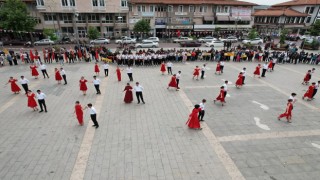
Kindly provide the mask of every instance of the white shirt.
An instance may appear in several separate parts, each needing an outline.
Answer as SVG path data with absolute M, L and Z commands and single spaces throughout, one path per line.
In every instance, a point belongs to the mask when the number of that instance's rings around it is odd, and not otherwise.
M 220 61 L 220 66 L 224 66 L 225 63 L 222 61 Z
M 246 76 L 246 72 L 247 71 L 243 70 L 241 71 L 243 76 Z
M 316 83 L 315 88 L 316 89 L 320 88 L 319 87 L 319 83 Z
M 180 79 L 181 75 L 182 74 L 178 73 L 176 75 L 176 79 Z
M 64 69 L 60 70 L 61 75 L 66 75 L 66 73 Z
M 268 65 L 266 64 L 264 64 L 263 67 L 263 69 L 268 69 Z
M 98 79 L 94 79 L 93 82 L 94 85 L 99 85 L 101 81 Z
M 19 83 L 20 81 L 20 84 L 28 84 L 29 82 L 29 80 L 25 78 L 24 79 L 20 79 Z
M 131 67 L 126 69 L 127 73 L 132 73 L 132 68 Z
M 89 108 L 89 113 L 93 115 L 93 114 L 97 114 L 96 109 L 94 107 L 90 107 L 92 108 Z
M 46 70 L 46 66 L 47 65 L 43 64 L 41 65 L 40 66 L 41 71 L 42 70 Z
M 143 87 L 140 85 L 136 86 L 138 85 L 134 86 L 134 90 L 137 92 L 142 92 L 143 91 Z
M 106 69 L 110 68 L 109 67 L 109 64 L 103 64 L 103 68 Z
M 199 105 L 201 110 L 205 110 L 205 103 L 202 103 L 202 101 Z
M 228 89 L 227 84 L 225 83 L 223 84 L 224 90 L 225 91 L 229 90 Z
M 201 71 L 205 71 L 206 69 L 206 67 L 204 66 L 202 66 Z
M 40 92 L 40 94 L 38 93 L 36 93 L 36 97 L 38 100 L 42 100 L 46 98 L 46 95 L 44 93 Z
M 296 98 L 291 95 L 290 95 L 289 99 L 292 99 L 292 102 L 295 103 L 296 102 Z
M 168 62 L 167 65 L 167 67 L 172 67 L 173 64 L 170 62 Z

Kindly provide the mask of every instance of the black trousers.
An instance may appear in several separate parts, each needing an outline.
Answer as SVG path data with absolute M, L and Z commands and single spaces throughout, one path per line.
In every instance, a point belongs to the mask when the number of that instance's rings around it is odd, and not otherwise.
M 242 76 L 242 84 L 245 84 L 245 76 Z
M 205 79 L 204 78 L 205 71 L 201 71 L 201 79 Z
M 133 81 L 132 73 L 127 73 L 130 81 Z
M 21 84 L 23 88 L 25 91 L 26 94 L 29 89 L 28 88 L 28 84 Z
M 46 69 L 42 70 L 41 70 L 44 77 L 45 79 L 45 75 L 49 78 L 48 74 L 46 70 Z
M 171 74 L 172 76 L 172 68 L 171 67 L 167 67 L 168 74 Z
M 41 111 L 43 111 L 43 106 L 44 108 L 44 110 L 47 111 L 46 104 L 45 105 L 45 100 L 43 99 L 39 99 L 38 101 L 40 108 Z
M 64 80 L 65 84 L 67 84 L 67 82 L 66 75 L 62 75 L 62 76 Z
M 180 79 L 176 79 L 177 85 L 178 89 L 179 87 L 179 83 Z
M 266 74 L 267 69 L 263 69 L 262 72 L 262 73 L 261 77 L 265 77 L 265 72 Z
M 97 121 L 97 114 L 90 114 L 91 119 L 94 124 L 94 126 L 99 127 L 99 125 Z
M 224 97 L 226 97 L 227 93 L 227 91 L 224 91 Z
M 140 102 L 140 98 L 143 103 L 144 103 L 143 95 L 142 92 L 136 92 L 136 96 L 138 101 L 139 104 Z
M 313 93 L 312 98 L 315 96 L 318 90 L 319 89 L 314 89 Z
M 205 110 L 201 110 L 198 115 L 198 119 L 201 120 L 203 120 L 203 118 L 205 114 Z
M 223 73 L 224 66 L 220 66 L 221 73 Z
M 274 69 L 275 63 L 272 63 L 272 72 Z
M 97 92 L 97 94 L 101 94 L 99 86 L 99 84 L 96 84 L 94 85 Z
M 104 69 L 105 76 L 108 76 L 108 69 Z

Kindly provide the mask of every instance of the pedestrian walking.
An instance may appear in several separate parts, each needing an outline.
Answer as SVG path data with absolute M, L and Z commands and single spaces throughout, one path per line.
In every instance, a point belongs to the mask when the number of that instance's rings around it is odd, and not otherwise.
M 129 64 L 127 68 L 126 67 L 127 74 L 129 78 L 130 81 L 133 81 L 133 73 L 132 68 Z
M 11 91 L 15 93 L 13 94 L 17 94 L 21 91 L 20 87 L 15 83 L 19 80 L 12 78 L 14 77 L 10 77 L 10 78 L 6 84 L 6 85 L 10 83 L 11 85 Z
M 84 122 L 83 124 L 83 109 L 79 101 L 76 101 L 75 104 L 75 108 L 74 113 L 75 113 L 80 126 L 83 126 Z
M 199 121 L 204 121 L 203 116 L 204 118 L 205 112 L 205 107 L 206 99 L 203 99 L 201 103 L 199 104 L 200 108 L 199 114 L 198 117 Z
M 29 80 L 25 78 L 23 77 L 25 76 L 21 76 L 21 79 L 19 81 L 21 85 L 25 91 L 25 93 L 26 95 L 29 89 L 28 88 L 28 86 Z
M 83 95 L 86 95 L 87 87 L 86 82 L 88 81 L 82 76 L 80 80 L 79 81 L 80 92 L 81 90 L 83 93 Z
M 99 125 L 97 121 L 97 112 L 96 110 L 90 102 L 89 105 L 88 103 L 85 109 L 88 109 L 89 111 L 90 116 L 93 123 L 94 124 L 93 127 L 97 128 L 95 129 L 99 128 Z
M 129 84 L 131 83 L 127 83 L 127 84 L 124 90 L 125 93 L 124 100 L 125 103 L 131 103 L 133 100 L 133 96 L 132 89 L 133 89 L 131 85 Z
M 46 113 L 47 111 L 47 109 L 45 101 L 46 95 L 42 92 L 40 91 L 42 90 L 37 90 L 36 98 L 37 98 L 40 108 L 40 109 L 39 113 L 43 112 L 43 107 Z
M 27 106 L 31 108 L 35 111 L 39 110 L 38 109 L 37 106 L 38 106 L 35 99 L 36 95 L 30 90 L 28 90 L 26 94 L 26 95 L 28 99 L 28 101 Z
M 64 81 L 64 85 L 67 85 L 66 73 L 64 69 L 61 67 L 60 70 L 60 74 L 61 74 Z
M 145 103 L 143 98 L 143 94 L 142 93 L 144 88 L 138 83 L 140 82 L 136 82 L 136 86 L 134 86 L 134 89 L 136 93 L 136 95 L 138 102 L 137 104 L 140 104 L 140 99 L 144 105 Z
M 104 62 L 103 67 L 105 75 L 105 77 L 108 77 L 109 68 L 109 64 L 106 62 Z
M 293 122 L 291 121 L 292 117 L 292 112 L 293 106 L 292 99 L 288 99 L 287 108 L 286 106 L 286 111 L 282 114 L 278 116 L 278 118 L 279 122 L 281 118 L 286 117 L 288 123 L 289 123 Z
M 196 129 L 201 130 L 202 128 L 200 127 L 200 123 L 198 118 L 198 114 L 201 109 L 200 110 L 200 105 L 196 104 L 194 107 L 194 108 L 189 116 L 188 121 L 185 123 L 187 124 L 189 128 L 194 129 Z
M 47 69 L 46 65 L 42 63 L 40 63 L 40 69 L 45 79 L 47 75 L 47 78 L 49 78 L 48 74 L 46 69 Z

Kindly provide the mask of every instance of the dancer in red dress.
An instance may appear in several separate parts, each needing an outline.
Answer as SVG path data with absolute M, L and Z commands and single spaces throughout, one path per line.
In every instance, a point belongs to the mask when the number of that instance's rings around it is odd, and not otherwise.
M 120 66 L 117 66 L 116 71 L 118 81 L 121 81 L 121 71 L 119 67 Z
M 163 62 L 162 61 L 160 70 L 162 73 L 163 76 L 166 71 L 165 63 Z
M 269 72 L 274 71 L 272 70 L 273 66 L 273 60 L 271 59 L 268 64 L 268 68 Z
M 10 78 L 6 84 L 6 85 L 10 83 L 11 83 L 11 91 L 15 93 L 16 94 L 18 94 L 21 90 L 17 84 L 15 83 L 19 80 L 12 78 L 14 77 L 10 77 Z
M 310 70 L 309 69 L 305 76 L 303 80 L 302 84 L 308 85 L 311 78 L 311 75 L 312 71 Z
M 178 87 L 176 78 L 176 74 L 174 74 L 171 79 L 170 83 L 168 85 L 167 89 L 169 89 L 169 87 L 173 87 L 177 89 L 175 90 L 178 91 Z
M 35 77 L 35 79 L 37 79 L 39 75 L 38 71 L 37 70 L 37 66 L 33 64 L 33 65 L 30 66 L 31 71 L 31 75 Z
M 74 113 L 75 113 L 78 120 L 80 126 L 83 126 L 83 109 L 79 101 L 76 101 L 75 104 L 75 108 Z
M 254 77 L 257 75 L 260 79 L 260 72 L 261 64 L 258 64 L 258 65 L 255 70 L 254 73 Z
M 218 96 L 214 101 L 215 104 L 216 100 L 219 100 L 221 102 L 222 106 L 224 106 L 225 100 L 225 95 L 224 97 L 225 91 L 224 90 L 224 86 L 221 86 L 220 88 L 220 92 Z
M 201 130 L 202 128 L 200 126 L 200 122 L 198 116 L 198 114 L 201 110 L 200 105 L 196 104 L 194 107 L 194 108 L 189 116 L 188 121 L 185 123 L 187 124 L 189 128 L 194 129 L 196 129 Z
M 313 81 L 312 85 L 310 85 L 308 89 L 302 98 L 303 100 L 306 96 L 308 99 L 306 100 L 311 101 L 312 99 L 313 94 L 315 87 L 316 83 L 314 82 Z
M 215 74 L 217 74 L 221 75 L 221 69 L 220 62 L 219 60 L 216 67 L 216 71 Z
M 193 76 L 193 80 L 196 76 L 196 80 L 200 80 L 197 78 L 199 78 L 199 74 L 201 73 L 199 73 L 201 69 L 197 66 L 196 67 L 194 70 Z
M 34 111 L 38 110 L 37 105 L 35 98 L 36 95 L 34 93 L 33 94 L 31 90 L 28 90 L 27 94 L 28 100 L 28 107 L 33 108 Z
M 279 122 L 281 118 L 286 117 L 288 123 L 291 123 L 292 113 L 293 105 L 292 101 L 293 101 L 292 99 L 288 99 L 287 108 L 286 106 L 286 111 L 282 114 L 278 116 L 278 118 Z
M 58 84 L 61 84 L 62 77 L 59 70 L 57 69 L 59 68 L 55 68 L 55 80 L 58 81 Z
M 94 71 L 95 72 L 97 76 L 99 76 L 100 68 L 99 70 L 99 66 L 96 62 L 95 64 Z
M 243 83 L 243 74 L 241 71 L 238 76 L 238 78 L 236 82 L 236 87 L 238 88 L 242 87 Z
M 83 95 L 86 95 L 87 87 L 86 82 L 88 81 L 82 76 L 80 80 L 79 81 L 80 91 L 84 92 L 83 93 Z
M 133 100 L 133 96 L 132 89 L 133 89 L 131 85 L 130 87 L 130 85 L 128 82 L 124 90 L 125 91 L 124 102 L 127 103 L 131 103 Z

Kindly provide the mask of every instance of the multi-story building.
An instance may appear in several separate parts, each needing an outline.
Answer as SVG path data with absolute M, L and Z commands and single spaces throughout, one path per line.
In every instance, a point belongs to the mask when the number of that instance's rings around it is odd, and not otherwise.
M 259 31 L 267 33 L 273 33 L 273 32 L 277 33 L 283 28 L 287 28 L 293 33 L 299 33 L 306 30 L 318 19 L 320 19 L 320 0 L 296 0 L 273 5 L 270 9 L 256 11 L 253 15 L 254 17 L 254 25 Z
M 34 28 L 39 29 L 47 28 L 54 29 L 59 33 L 62 34 L 74 35 L 76 31 L 80 37 L 84 37 L 86 34 L 89 26 L 96 27 L 100 31 L 102 36 L 108 37 L 126 35 L 128 34 L 128 0 L 24 0 L 29 2 L 32 1 L 33 3 L 28 3 L 28 6 L 31 11 L 31 15 L 37 18 L 40 23 Z
M 129 29 L 132 30 L 136 21 L 143 19 L 149 19 L 153 34 L 155 35 L 174 32 L 178 30 L 182 32 L 199 31 L 213 31 L 217 28 L 221 29 L 232 30 L 248 29 L 252 27 L 252 22 L 251 15 L 253 11 L 253 8 L 256 4 L 241 1 L 229 0 L 180 0 L 130 0 L 129 17 Z

